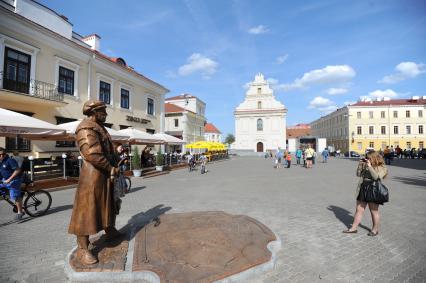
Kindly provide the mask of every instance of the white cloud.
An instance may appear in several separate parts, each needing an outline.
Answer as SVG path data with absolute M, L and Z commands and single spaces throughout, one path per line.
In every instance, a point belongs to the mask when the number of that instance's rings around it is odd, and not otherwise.
M 334 66 L 327 66 L 322 69 L 313 70 L 304 74 L 301 78 L 296 79 L 293 83 L 287 84 L 282 85 L 283 90 L 287 91 L 295 89 L 301 89 L 317 84 L 331 84 L 347 82 L 354 78 L 356 73 L 351 66 L 345 65 L 336 65 Z
M 330 99 L 319 96 L 318 96 L 311 100 L 309 104 L 308 109 L 316 109 L 325 114 L 326 114 L 330 113 L 334 111 L 338 108 L 333 101 L 330 100 Z
M 385 97 L 394 98 L 398 96 L 398 94 L 394 91 L 390 89 L 385 89 L 387 90 L 377 90 L 370 92 L 368 96 L 363 96 L 360 98 L 369 98 L 374 99 L 381 98 L 381 99 Z
M 276 64 L 280 64 L 278 65 L 282 64 L 288 59 L 289 55 L 287 54 L 280 56 L 276 58 Z
M 213 60 L 198 53 L 193 53 L 187 60 L 188 64 L 182 65 L 184 66 L 179 67 L 178 71 L 179 75 L 183 76 L 187 76 L 195 72 L 199 72 L 202 74 L 203 78 L 208 79 L 215 73 L 218 66 L 218 63 Z
M 330 95 L 337 95 L 344 94 L 348 92 L 348 89 L 344 88 L 328 88 L 330 89 L 326 90 L 326 93 Z
M 393 84 L 407 79 L 414 78 L 423 73 L 426 73 L 426 70 L 425 65 L 420 63 L 418 64 L 414 62 L 400 62 L 395 68 L 396 72 L 393 74 L 384 77 L 379 81 L 377 82 L 382 83 Z
M 254 34 L 256 35 L 265 33 L 269 31 L 266 27 L 262 25 L 258 25 L 258 26 L 250 28 L 248 31 L 250 34 Z

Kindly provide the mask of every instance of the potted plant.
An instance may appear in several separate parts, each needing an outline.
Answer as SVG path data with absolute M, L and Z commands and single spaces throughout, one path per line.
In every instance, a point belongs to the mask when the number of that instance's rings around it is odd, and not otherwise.
M 139 152 L 138 147 L 134 146 L 132 151 L 133 155 L 132 160 L 132 167 L 133 175 L 136 177 L 141 177 L 142 173 L 141 166 L 141 161 Z
M 160 149 L 157 153 L 156 160 L 156 170 L 159 171 L 163 171 L 164 159 L 164 157 Z

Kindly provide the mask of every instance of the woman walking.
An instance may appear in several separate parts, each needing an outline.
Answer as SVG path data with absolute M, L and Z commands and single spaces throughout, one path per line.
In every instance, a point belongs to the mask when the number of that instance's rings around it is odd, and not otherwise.
M 343 231 L 343 233 L 357 233 L 357 229 L 362 219 L 366 206 L 368 205 L 372 218 L 373 226 L 371 230 L 368 234 L 368 236 L 377 236 L 379 232 L 380 216 L 378 209 L 379 205 L 383 205 L 383 203 L 367 202 L 365 199 L 366 192 L 374 181 L 383 180 L 387 175 L 388 171 L 384 164 L 383 158 L 376 151 L 372 151 L 367 154 L 366 159 L 361 159 L 358 165 L 356 175 L 361 178 L 357 188 L 357 205 L 354 220 L 350 229 Z

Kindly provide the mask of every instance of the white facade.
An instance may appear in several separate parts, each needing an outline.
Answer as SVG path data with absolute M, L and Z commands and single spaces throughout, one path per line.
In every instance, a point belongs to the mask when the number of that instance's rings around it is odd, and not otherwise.
M 263 152 L 267 150 L 273 150 L 286 147 L 286 116 L 287 110 L 283 104 L 275 99 L 273 92 L 263 75 L 259 73 L 255 76 L 255 80 L 251 83 L 246 95 L 245 99 L 236 109 L 234 113 L 235 121 L 235 142 L 232 149 L 241 150 L 252 150 L 256 152 Z
M 204 137 L 206 141 L 217 142 L 221 143 L 222 141 L 222 134 L 218 133 L 207 133 L 207 131 L 204 135 Z

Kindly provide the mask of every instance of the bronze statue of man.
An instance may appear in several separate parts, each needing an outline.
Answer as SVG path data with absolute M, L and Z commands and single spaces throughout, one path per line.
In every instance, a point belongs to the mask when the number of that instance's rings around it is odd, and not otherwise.
M 83 107 L 83 114 L 87 116 L 79 125 L 76 130 L 76 139 L 83 161 L 77 190 L 75 196 L 74 205 L 68 232 L 77 236 L 77 241 L 78 247 L 77 256 L 81 257 L 81 263 L 89 265 L 97 262 L 96 257 L 88 250 L 89 242 L 89 235 L 93 235 L 104 229 L 108 237 L 113 237 L 118 236 L 119 232 L 115 229 L 115 218 L 118 213 L 119 206 L 114 203 L 113 190 L 113 178 L 117 175 L 118 171 L 114 148 L 109 134 L 103 125 L 107 116 L 105 102 L 94 100 L 88 100 Z

